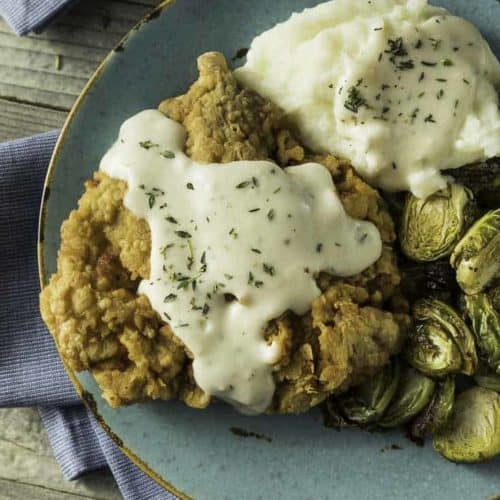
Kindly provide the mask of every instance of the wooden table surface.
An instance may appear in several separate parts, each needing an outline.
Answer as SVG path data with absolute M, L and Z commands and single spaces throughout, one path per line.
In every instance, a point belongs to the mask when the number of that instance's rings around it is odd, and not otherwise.
M 22 37 L 15 36 L 5 22 L 0 18 L 0 142 L 43 132 L 61 127 L 73 103 L 88 79 L 103 58 L 135 24 L 157 4 L 159 0 L 84 0 L 61 14 L 50 27 L 45 28 L 43 32 Z M 109 472 L 94 473 L 85 478 L 70 482 L 65 480 L 52 454 L 50 446 L 36 409 L 0 409 L 0 500 L 58 500 L 84 498 L 112 500 L 122 498 Z

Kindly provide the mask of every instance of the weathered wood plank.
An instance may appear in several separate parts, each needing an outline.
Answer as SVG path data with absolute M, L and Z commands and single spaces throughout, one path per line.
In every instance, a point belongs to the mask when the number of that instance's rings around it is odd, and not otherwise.
M 61 128 L 66 118 L 67 113 L 63 111 L 54 110 L 22 103 L 18 102 L 11 102 L 4 99 L 0 99 L 0 142 L 44 132 L 49 130 Z
M 113 0 L 88 0 L 77 4 L 74 8 L 70 9 L 51 26 L 37 34 L 30 34 L 26 37 L 16 37 L 5 22 L 0 19 L 0 97 L 7 97 L 38 105 L 56 107 L 69 110 L 80 91 L 99 63 L 119 41 L 157 2 L 150 0 L 143 2 L 128 2 Z
M 11 498 L 17 500 L 24 499 L 65 499 L 88 498 L 108 500 L 117 500 L 121 497 L 113 480 L 109 473 L 94 473 L 84 478 L 69 482 L 63 476 L 57 463 L 53 457 L 48 441 L 47 436 L 36 410 L 26 409 L 6 409 L 0 410 L 0 499 Z

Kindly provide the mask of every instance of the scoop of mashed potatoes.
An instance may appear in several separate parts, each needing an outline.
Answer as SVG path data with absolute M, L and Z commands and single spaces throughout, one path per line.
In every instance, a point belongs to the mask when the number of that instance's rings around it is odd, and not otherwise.
M 282 125 L 280 109 L 256 93 L 240 86 L 220 54 L 208 53 L 199 58 L 200 77 L 187 94 L 161 102 L 160 110 L 186 127 L 188 136 L 186 152 L 199 162 L 222 162 L 273 158 L 282 166 L 310 160 L 323 163 L 330 171 L 346 210 L 351 216 L 373 222 L 379 229 L 384 246 L 381 258 L 363 273 L 348 279 L 336 279 L 324 274 L 317 278 L 323 294 L 311 303 L 311 311 L 301 317 L 287 313 L 269 323 L 264 337 L 278 346 L 279 355 L 273 371 L 276 389 L 269 413 L 300 413 L 319 403 L 332 393 L 344 390 L 374 373 L 400 350 L 409 319 L 398 289 L 400 279 L 392 247 L 395 237 L 393 224 L 383 201 L 376 191 L 359 179 L 348 164 L 329 155 L 313 155 L 307 152 Z M 136 293 L 140 280 L 149 277 L 151 238 L 147 223 L 133 215 L 123 204 L 127 184 L 99 172 L 88 182 L 78 207 L 62 225 L 58 269 L 40 295 L 42 316 L 55 338 L 62 356 L 72 370 L 88 370 L 93 374 L 109 404 L 114 407 L 148 400 L 177 398 L 198 409 L 207 406 L 212 399 L 196 385 L 192 372 L 192 355 L 154 310 L 146 297 Z
M 244 67 L 236 71 L 237 79 L 279 105 L 303 142 L 313 150 L 333 153 L 348 159 L 359 173 L 372 184 L 388 190 L 411 190 L 416 196 L 423 197 L 445 187 L 446 181 L 439 171 L 496 156 L 500 153 L 500 115 L 497 90 L 500 86 L 500 64 L 477 29 L 468 22 L 452 15 L 445 10 L 427 5 L 427 0 L 333 0 L 305 10 L 257 37 L 252 43 Z

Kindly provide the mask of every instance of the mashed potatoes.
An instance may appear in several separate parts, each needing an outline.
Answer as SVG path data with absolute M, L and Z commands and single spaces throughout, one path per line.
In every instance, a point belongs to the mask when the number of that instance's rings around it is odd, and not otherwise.
M 251 45 L 246 65 L 235 73 L 240 81 L 272 100 L 284 109 L 290 122 L 296 126 L 303 141 L 315 151 L 332 152 L 349 159 L 360 174 L 373 184 L 388 190 L 410 190 L 417 196 L 426 196 L 446 185 L 439 170 L 458 167 L 470 162 L 500 154 L 500 117 L 496 87 L 500 86 L 500 65 L 479 32 L 469 22 L 451 15 L 443 9 L 428 6 L 426 0 L 334 0 L 297 14 L 256 38 Z

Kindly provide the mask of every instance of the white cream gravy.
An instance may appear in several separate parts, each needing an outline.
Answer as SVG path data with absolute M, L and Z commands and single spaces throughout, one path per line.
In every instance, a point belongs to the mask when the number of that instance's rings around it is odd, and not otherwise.
M 118 139 L 102 160 L 100 169 L 109 175 L 128 182 L 128 189 L 124 203 L 134 214 L 148 222 L 152 234 L 150 278 L 142 281 L 138 290 L 149 298 L 153 307 L 169 324 L 193 355 L 194 376 L 198 385 L 207 393 L 227 401 L 246 413 L 261 413 L 270 405 L 274 391 L 272 370 L 279 354 L 277 346 L 266 342 L 263 335 L 267 323 L 288 310 L 303 315 L 310 307 L 311 301 L 321 293 L 313 277 L 322 270 L 341 277 L 357 274 L 375 262 L 381 254 L 381 240 L 377 228 L 371 223 L 350 218 L 345 212 L 328 171 L 323 165 L 311 163 L 282 169 L 270 161 L 241 161 L 224 164 L 198 164 L 184 154 L 185 132 L 183 127 L 155 110 L 145 110 L 125 121 L 120 130 Z

